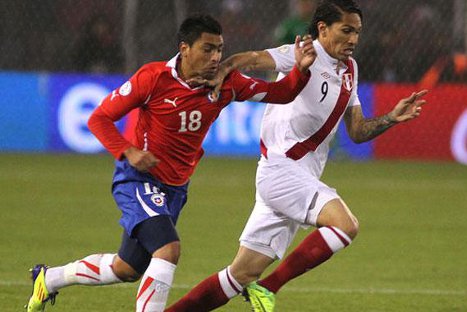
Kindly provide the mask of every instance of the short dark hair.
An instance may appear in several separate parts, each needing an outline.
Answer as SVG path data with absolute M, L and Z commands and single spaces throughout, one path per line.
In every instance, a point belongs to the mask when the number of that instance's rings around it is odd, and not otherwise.
M 185 19 L 182 23 L 180 27 L 177 35 L 178 43 L 184 42 L 191 46 L 196 40 L 200 38 L 202 33 L 208 33 L 212 34 L 221 35 L 222 33 L 222 28 L 218 21 L 209 15 L 203 14 L 197 14 L 189 17 Z
M 317 39 L 319 34 L 318 27 L 318 23 L 322 21 L 329 26 L 336 22 L 340 21 L 344 12 L 347 13 L 354 13 L 359 15 L 362 20 L 363 18 L 362 12 L 356 3 L 352 0 L 322 0 L 318 5 L 311 24 L 310 23 L 309 32 L 313 39 Z

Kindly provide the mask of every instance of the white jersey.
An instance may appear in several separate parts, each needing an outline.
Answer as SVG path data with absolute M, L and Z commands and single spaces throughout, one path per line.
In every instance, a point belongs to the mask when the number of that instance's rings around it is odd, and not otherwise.
M 261 147 L 263 155 L 267 157 L 267 154 L 282 155 L 296 160 L 313 175 L 319 178 L 323 171 L 328 155 L 330 142 L 334 135 L 345 111 L 349 106 L 360 105 L 357 93 L 357 84 L 358 78 L 357 65 L 354 59 L 350 59 L 346 64 L 331 57 L 324 49 L 317 39 L 313 42 L 317 57 L 310 68 L 311 78 L 303 90 L 289 105 L 276 105 L 268 104 L 264 114 L 261 129 Z M 290 72 L 295 64 L 294 45 L 285 45 L 280 47 L 267 50 L 273 58 L 276 64 L 276 71 L 280 72 L 278 79 Z

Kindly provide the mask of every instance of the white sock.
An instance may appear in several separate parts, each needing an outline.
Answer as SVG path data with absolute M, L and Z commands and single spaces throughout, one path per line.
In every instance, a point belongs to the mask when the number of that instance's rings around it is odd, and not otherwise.
M 167 301 L 170 289 L 172 285 L 174 273 L 175 273 L 176 265 L 164 260 L 157 258 L 152 258 L 152 259 L 142 279 L 138 290 L 136 304 L 136 312 L 163 312 Z
M 335 253 L 340 250 L 352 243 L 352 239 L 344 232 L 338 228 L 333 226 L 331 227 L 322 227 L 318 229 L 321 234 L 323 238 L 326 242 L 331 250 Z
M 60 267 L 49 268 L 46 273 L 45 280 L 46 286 L 49 292 L 54 292 L 63 287 L 77 284 L 86 285 L 105 285 L 122 282 L 114 273 L 112 269 L 113 260 L 116 254 L 95 254 Z
M 235 280 L 230 271 L 230 266 L 228 266 L 228 267 L 218 273 L 218 277 L 220 282 L 221 287 L 225 295 L 230 299 L 234 297 L 239 294 L 242 290 L 243 289 L 242 285 Z

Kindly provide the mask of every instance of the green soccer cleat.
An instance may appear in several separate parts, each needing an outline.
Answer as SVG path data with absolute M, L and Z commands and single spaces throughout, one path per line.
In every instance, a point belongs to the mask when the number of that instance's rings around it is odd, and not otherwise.
M 49 293 L 46 287 L 45 280 L 45 274 L 47 270 L 46 266 L 42 264 L 35 265 L 30 271 L 33 283 L 33 291 L 28 303 L 25 307 L 27 310 L 27 312 L 41 312 L 45 310 L 46 302 L 50 300 L 52 306 L 55 302 L 55 298 L 58 293 L 59 292 Z
M 247 285 L 243 291 L 243 295 L 246 300 L 250 302 L 253 312 L 273 312 L 275 304 L 275 294 L 270 291 L 264 287 L 259 285 L 255 282 L 254 282 Z

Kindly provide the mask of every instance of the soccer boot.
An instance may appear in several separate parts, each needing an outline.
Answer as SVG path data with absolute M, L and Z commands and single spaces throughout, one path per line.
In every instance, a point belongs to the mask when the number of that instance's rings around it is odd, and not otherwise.
M 245 297 L 246 301 L 250 302 L 253 312 L 273 312 L 275 304 L 275 294 L 255 282 L 254 282 L 247 285 L 244 290 L 242 295 Z
M 27 312 L 41 312 L 45 310 L 46 301 L 50 301 L 52 305 L 55 303 L 55 298 L 58 292 L 50 293 L 47 289 L 45 282 L 45 274 L 47 270 L 46 266 L 42 264 L 38 264 L 33 267 L 30 271 L 33 284 L 33 291 L 28 303 L 25 307 L 27 310 Z

